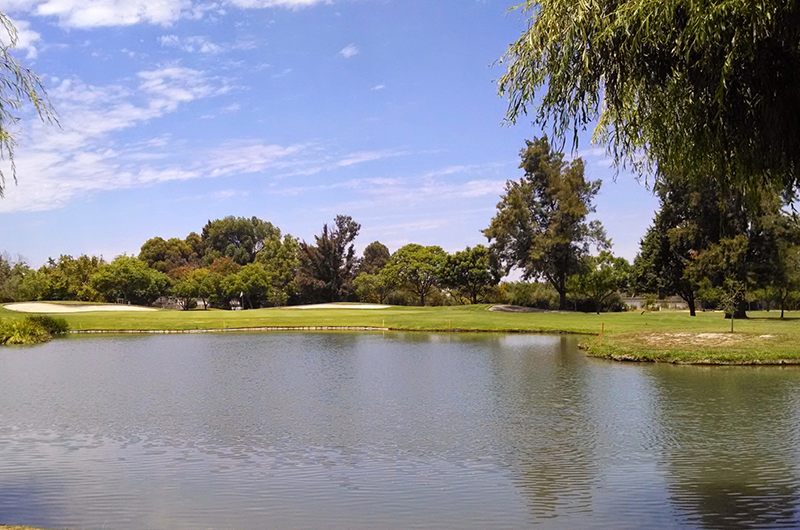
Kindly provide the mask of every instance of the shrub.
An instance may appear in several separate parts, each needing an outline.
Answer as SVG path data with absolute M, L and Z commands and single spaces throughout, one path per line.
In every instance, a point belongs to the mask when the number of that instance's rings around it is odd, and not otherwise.
M 40 324 L 29 319 L 24 319 L 20 320 L 12 320 L 0 321 L 0 344 L 37 344 L 49 341 L 51 337 L 47 330 Z
M 535 282 L 531 283 L 527 282 L 505 282 L 500 285 L 498 295 L 499 299 L 504 303 L 514 305 L 544 309 L 553 309 L 558 307 L 559 301 L 558 294 L 553 287 L 548 284 Z
M 69 332 L 69 326 L 66 320 L 62 318 L 58 318 L 45 315 L 28 316 L 26 320 L 39 324 L 51 334 L 63 334 Z

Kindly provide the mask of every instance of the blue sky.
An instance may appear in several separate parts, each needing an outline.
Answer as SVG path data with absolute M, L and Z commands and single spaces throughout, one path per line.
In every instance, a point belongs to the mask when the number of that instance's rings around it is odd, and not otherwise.
M 394 250 L 409 242 L 440 245 L 450 251 L 485 242 L 480 230 L 488 226 L 506 179 L 520 178 L 518 154 L 525 139 L 542 133 L 526 119 L 512 127 L 502 125 L 506 103 L 498 97 L 494 80 L 502 76 L 503 66 L 492 66 L 525 27 L 520 13 L 507 14 L 508 1 L 425 0 L 0 0 L 0 11 L 11 15 L 21 33 L 17 56 L 43 78 L 63 128 L 45 127 L 29 116 L 18 124 L 17 185 L 7 182 L 6 197 L 0 201 L 0 250 L 22 255 L 38 267 L 48 256 L 135 253 L 150 236 L 181 237 L 201 229 L 207 220 L 230 215 L 260 217 L 307 241 L 337 214 L 350 215 L 363 225 L 358 248 L 378 239 Z M 632 260 L 658 201 L 628 174 L 615 175 L 601 149 L 584 144 L 579 153 L 587 163 L 587 177 L 604 180 L 596 214 L 614 241 L 614 251 Z

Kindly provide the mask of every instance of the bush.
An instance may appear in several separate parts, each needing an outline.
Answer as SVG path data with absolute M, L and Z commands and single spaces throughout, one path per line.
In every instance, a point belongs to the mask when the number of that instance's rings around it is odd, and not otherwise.
M 35 316 L 31 316 L 27 317 L 27 320 L 40 325 L 52 335 L 59 334 L 63 334 L 69 332 L 69 326 L 66 320 L 62 318 L 57 318 L 45 315 L 39 315 Z
M 12 320 L 0 321 L 0 344 L 37 344 L 49 341 L 51 337 L 47 330 L 40 324 L 27 318 L 22 320 Z
M 515 282 L 503 282 L 498 289 L 498 296 L 499 300 L 506 304 L 543 309 L 553 309 L 558 308 L 559 302 L 558 294 L 551 285 L 543 283 Z
M 596 301 L 594 299 L 577 295 L 570 295 L 568 298 L 568 307 L 577 312 L 592 313 L 597 311 Z M 622 301 L 618 294 L 616 294 L 604 302 L 601 307 L 601 312 L 620 312 L 627 311 L 627 307 Z

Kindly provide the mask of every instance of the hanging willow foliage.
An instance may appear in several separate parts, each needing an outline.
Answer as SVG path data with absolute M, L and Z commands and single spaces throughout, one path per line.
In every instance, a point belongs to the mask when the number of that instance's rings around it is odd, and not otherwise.
M 794 193 L 800 182 L 800 1 L 787 0 L 530 0 L 517 7 L 530 18 L 527 30 L 502 58 L 509 68 L 499 82 L 499 93 L 509 99 L 507 119 L 513 122 L 533 108 L 536 121 L 562 141 L 571 139 L 577 149 L 578 133 L 595 122 L 593 141 L 605 144 L 617 163 L 657 177 L 684 175 L 753 190 L 764 185 Z
M 48 123 L 57 123 L 57 117 L 41 81 L 30 69 L 24 67 L 12 56 L 11 51 L 18 45 L 18 35 L 16 29 L 9 18 L 0 12 L 0 32 L 5 31 L 8 39 L 0 38 L 0 159 L 7 159 L 10 163 L 10 173 L 16 183 L 16 167 L 14 161 L 14 154 L 16 146 L 15 134 L 12 128 L 20 119 L 19 111 L 26 102 L 31 104 L 42 120 Z M 5 172 L 0 168 L 0 197 L 2 197 L 5 185 Z

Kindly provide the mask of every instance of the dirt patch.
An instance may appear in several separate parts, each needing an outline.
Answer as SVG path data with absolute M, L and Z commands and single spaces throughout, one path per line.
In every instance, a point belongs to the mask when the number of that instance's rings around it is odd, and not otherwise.
M 650 333 L 637 335 L 637 338 L 650 347 L 661 349 L 669 349 L 688 346 L 709 347 L 729 346 L 743 342 L 752 337 L 747 335 L 726 333 L 701 333 L 677 332 L 675 333 Z M 773 337 L 771 335 L 759 336 L 764 339 Z

